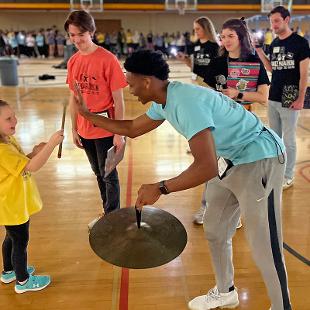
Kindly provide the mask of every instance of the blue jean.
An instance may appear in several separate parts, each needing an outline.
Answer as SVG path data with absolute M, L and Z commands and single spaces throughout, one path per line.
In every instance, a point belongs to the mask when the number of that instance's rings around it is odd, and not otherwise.
M 268 109 L 268 113 L 269 125 L 281 138 L 282 136 L 286 149 L 287 157 L 287 161 L 285 173 L 285 177 L 291 179 L 294 177 L 294 173 L 296 160 L 296 132 L 299 113 L 300 111 L 282 107 L 281 102 L 278 102 L 269 100 Z
M 15 271 L 17 281 L 22 282 L 28 279 L 29 275 L 27 271 L 27 249 L 29 238 L 29 220 L 25 223 L 20 225 L 5 226 L 6 232 L 5 238 L 2 245 L 3 266 L 4 271 Z
M 84 148 L 92 169 L 96 176 L 103 204 L 103 207 L 106 214 L 120 208 L 120 189 L 118 175 L 116 168 L 106 177 L 104 177 L 105 171 L 105 161 L 107 156 L 107 152 L 113 145 L 113 136 L 111 137 L 102 138 L 94 139 L 86 139 L 80 136 L 82 144 Z

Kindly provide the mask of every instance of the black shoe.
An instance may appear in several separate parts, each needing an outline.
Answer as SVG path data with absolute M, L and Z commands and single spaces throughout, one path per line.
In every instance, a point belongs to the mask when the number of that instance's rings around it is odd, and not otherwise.
M 45 74 L 42 75 L 38 77 L 40 81 L 41 80 L 46 80 L 53 79 L 54 81 L 55 77 L 56 76 Z

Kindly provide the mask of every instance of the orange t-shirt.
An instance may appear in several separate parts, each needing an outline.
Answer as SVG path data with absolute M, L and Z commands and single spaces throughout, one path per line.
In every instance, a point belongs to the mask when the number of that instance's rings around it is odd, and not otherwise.
M 83 97 L 89 110 L 94 113 L 107 112 L 110 118 L 114 118 L 114 103 L 112 95 L 112 92 L 127 86 L 126 79 L 118 60 L 113 54 L 101 47 L 98 47 L 95 51 L 87 55 L 83 55 L 79 52 L 75 53 L 70 59 L 68 63 L 68 68 L 67 83 L 72 91 L 74 91 L 74 81 L 76 80 L 79 84 Z M 87 139 L 93 139 L 113 136 L 113 134 L 101 128 L 97 127 L 80 115 L 78 113 L 77 118 L 77 130 L 80 136 Z

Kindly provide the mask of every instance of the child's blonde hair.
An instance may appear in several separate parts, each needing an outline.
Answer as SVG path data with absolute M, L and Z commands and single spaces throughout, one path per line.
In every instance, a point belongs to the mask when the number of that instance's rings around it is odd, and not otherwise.
M 7 102 L 0 99 L 0 115 L 1 113 L 1 108 L 6 106 L 10 106 L 9 105 Z M 0 132 L 0 143 L 6 143 L 5 139 L 4 138 L 1 134 Z

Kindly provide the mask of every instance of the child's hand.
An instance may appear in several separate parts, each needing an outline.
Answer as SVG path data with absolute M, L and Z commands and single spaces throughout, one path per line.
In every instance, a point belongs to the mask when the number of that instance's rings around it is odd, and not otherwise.
M 40 152 L 46 144 L 46 142 L 43 142 L 39 143 L 40 144 L 34 146 L 32 151 L 32 155 L 34 156 Z
M 63 141 L 64 137 L 64 130 L 60 130 L 56 132 L 50 137 L 49 142 L 54 147 L 61 143 Z

